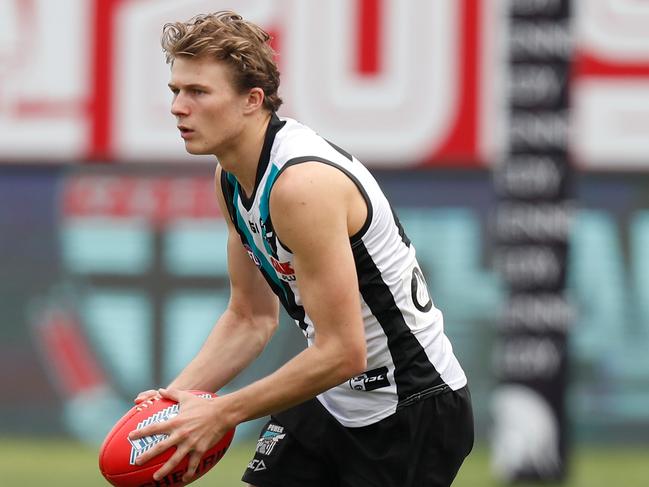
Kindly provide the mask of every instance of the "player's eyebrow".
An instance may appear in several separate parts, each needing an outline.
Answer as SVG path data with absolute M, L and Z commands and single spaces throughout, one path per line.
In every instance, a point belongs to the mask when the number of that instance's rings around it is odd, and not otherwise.
M 179 86 L 175 84 L 170 82 L 169 84 L 168 82 L 168 86 L 173 92 L 173 90 L 177 90 L 181 88 L 188 89 L 196 89 L 207 90 L 208 88 L 207 86 L 200 84 L 196 83 L 192 83 L 185 85 L 181 85 L 179 88 Z

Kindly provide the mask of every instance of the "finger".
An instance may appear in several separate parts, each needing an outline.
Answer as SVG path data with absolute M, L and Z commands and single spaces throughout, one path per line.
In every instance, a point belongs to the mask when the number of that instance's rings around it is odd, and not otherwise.
M 138 456 L 136 459 L 136 464 L 141 465 L 145 464 L 152 459 L 163 453 L 170 448 L 175 445 L 176 441 L 170 437 L 158 443 Z
M 187 394 L 187 392 L 172 388 L 166 389 L 162 388 L 158 390 L 160 396 L 171 400 L 176 402 L 180 402 L 183 397 Z
M 171 434 L 173 431 L 176 424 L 175 419 L 176 418 L 161 422 L 151 424 L 135 430 L 131 431 L 128 436 L 130 439 L 134 440 L 149 436 L 153 436 L 163 434 Z
M 157 390 L 149 390 L 141 392 L 140 392 L 136 398 L 134 400 L 135 404 L 138 404 L 147 400 L 151 399 L 157 395 L 159 395 L 158 394 Z
M 174 470 L 176 467 L 182 460 L 189 451 L 188 447 L 178 447 L 176 451 L 162 467 L 154 473 L 153 478 L 157 481 L 163 478 Z
M 186 483 L 190 482 L 193 478 L 202 458 L 202 453 L 195 451 L 191 451 L 189 454 L 188 466 L 187 472 L 183 475 L 182 481 Z

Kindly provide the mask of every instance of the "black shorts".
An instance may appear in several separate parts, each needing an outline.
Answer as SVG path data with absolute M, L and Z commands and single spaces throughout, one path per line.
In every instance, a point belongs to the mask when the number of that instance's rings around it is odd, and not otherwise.
M 372 425 L 355 428 L 346 428 L 336 421 L 315 398 L 272 417 L 262 430 L 255 454 L 241 480 L 257 487 L 438 487 L 451 485 L 464 459 L 472 449 L 474 438 L 473 418 L 469 391 L 466 387 L 457 391 L 449 391 L 424 399 L 398 410 L 392 415 Z

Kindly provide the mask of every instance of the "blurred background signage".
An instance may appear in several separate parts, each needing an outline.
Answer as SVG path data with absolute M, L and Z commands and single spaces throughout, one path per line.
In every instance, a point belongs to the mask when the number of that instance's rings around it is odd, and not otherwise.
M 507 34 L 506 2 L 496 0 L 418 1 L 378 0 L 332 0 L 328 2 L 305 2 L 297 0 L 249 0 L 236 3 L 238 11 L 268 29 L 274 36 L 282 73 L 282 93 L 287 103 L 280 112 L 307 122 L 375 167 L 449 166 L 456 167 L 491 166 L 505 148 L 506 114 L 503 39 Z M 3 0 L 0 4 L 0 54 L 3 89 L 0 95 L 0 160 L 33 160 L 42 157 L 61 162 L 73 159 L 112 161 L 176 161 L 188 159 L 178 139 L 169 109 L 168 72 L 158 43 L 162 23 L 232 6 L 228 0 L 193 1 L 149 0 Z M 649 41 L 648 36 L 649 6 L 636 0 L 592 0 L 575 5 L 575 68 L 570 78 L 574 99 L 570 143 L 582 168 L 646 168 L 649 142 L 644 129 L 649 119 Z M 516 44 L 549 49 L 539 32 L 514 32 Z M 519 2 L 551 10 L 556 0 Z M 540 76 L 527 82 L 544 84 L 547 80 Z

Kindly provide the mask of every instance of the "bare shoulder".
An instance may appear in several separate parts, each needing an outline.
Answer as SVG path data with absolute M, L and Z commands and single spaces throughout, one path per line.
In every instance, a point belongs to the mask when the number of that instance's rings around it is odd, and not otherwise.
M 325 207 L 334 206 L 344 203 L 345 196 L 353 183 L 337 168 L 318 162 L 304 162 L 286 168 L 274 184 L 271 194 L 271 205 L 285 209 L 297 209 L 301 206 L 310 205 L 325 205 Z
M 305 162 L 286 168 L 277 180 L 270 195 L 270 208 L 272 220 L 279 237 L 289 243 L 290 236 L 285 235 L 292 231 L 296 233 L 307 228 L 310 234 L 341 231 L 348 237 L 356 234 L 365 226 L 369 213 L 367 202 L 354 181 L 339 168 L 319 162 Z
M 273 187 L 270 198 L 270 210 L 273 224 L 279 238 L 296 252 L 302 249 L 312 248 L 316 240 L 338 233 L 347 238 L 348 191 L 347 178 L 340 170 L 318 162 L 306 162 L 287 168 L 279 177 Z

